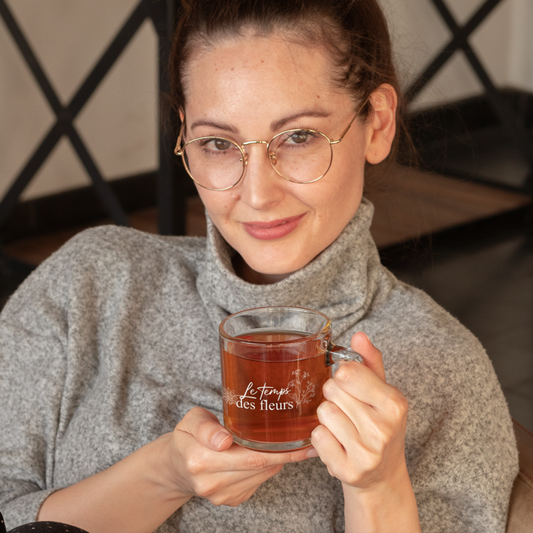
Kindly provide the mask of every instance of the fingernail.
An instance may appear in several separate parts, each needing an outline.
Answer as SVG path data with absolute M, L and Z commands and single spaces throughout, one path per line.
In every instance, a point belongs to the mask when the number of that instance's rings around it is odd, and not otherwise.
M 373 344 L 371 340 L 368 335 L 369 334 L 367 334 L 364 332 L 362 332 L 366 337 L 368 341 L 372 344 Z
M 219 432 L 215 434 L 211 440 L 211 443 L 217 448 L 219 448 L 226 439 L 231 438 L 231 434 L 230 436 L 226 431 L 219 431 Z
M 318 453 L 315 448 L 312 447 L 307 451 L 306 456 L 307 458 L 311 458 L 318 457 Z

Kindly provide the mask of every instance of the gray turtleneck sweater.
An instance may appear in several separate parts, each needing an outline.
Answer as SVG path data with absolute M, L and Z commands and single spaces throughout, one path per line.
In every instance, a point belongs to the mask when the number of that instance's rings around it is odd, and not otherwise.
M 410 402 L 405 446 L 407 462 L 424 532 L 503 532 L 512 483 L 517 471 L 517 454 L 508 410 L 491 363 L 477 340 L 424 293 L 398 281 L 381 264 L 369 231 L 373 207 L 364 200 L 356 215 L 335 242 L 304 268 L 274 285 L 253 286 L 234 275 L 230 249 L 212 225 L 207 238 L 164 237 L 116 227 L 101 227 L 79 234 L 37 269 L 6 304 L 0 320 L 0 509 L 9 528 L 34 520 L 46 496 L 112 465 L 141 446 L 173 428 L 192 406 L 203 406 L 221 418 L 222 407 L 217 326 L 224 317 L 239 310 L 268 305 L 294 305 L 321 310 L 333 320 L 334 341 L 347 346 L 356 330 L 364 330 L 383 353 L 387 380 L 402 391 Z M 330 476 L 318 457 L 287 466 L 259 488 L 250 500 L 235 508 L 217 507 L 200 498 L 192 498 L 156 531 L 160 532 L 280 532 L 323 533 L 344 530 L 341 482 Z

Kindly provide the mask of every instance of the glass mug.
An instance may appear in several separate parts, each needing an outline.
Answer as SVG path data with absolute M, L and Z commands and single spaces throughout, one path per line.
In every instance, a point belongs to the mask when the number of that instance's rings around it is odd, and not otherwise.
M 238 444 L 258 451 L 280 452 L 304 448 L 311 445 L 311 432 L 318 425 L 317 408 L 324 399 L 321 387 L 332 375 L 331 365 L 341 361 L 363 361 L 355 351 L 331 343 L 332 328 L 330 319 L 321 312 L 297 307 L 265 307 L 241 311 L 229 316 L 223 320 L 219 327 L 221 354 L 224 424 Z

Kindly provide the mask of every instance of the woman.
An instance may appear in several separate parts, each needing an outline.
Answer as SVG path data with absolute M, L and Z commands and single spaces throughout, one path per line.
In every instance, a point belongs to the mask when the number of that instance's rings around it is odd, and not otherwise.
M 3 511 L 10 527 L 36 519 L 66 522 L 94 533 L 128 531 L 354 531 L 363 532 L 504 531 L 510 489 L 518 467 L 509 414 L 492 366 L 476 339 L 424 294 L 399 282 L 381 266 L 369 230 L 373 207 L 362 197 L 365 167 L 386 161 L 395 144 L 399 95 L 385 22 L 375 0 L 197 1 L 188 7 L 175 39 L 171 63 L 175 105 L 182 121 L 176 152 L 182 155 L 209 215 L 208 239 L 160 237 L 110 226 L 81 233 L 38 269 L 7 304 L 1 322 L 4 417 L 0 465 Z M 319 309 L 332 318 L 338 343 L 348 343 L 363 356 L 364 364 L 344 363 L 326 385 L 310 449 L 283 454 L 261 454 L 237 446 L 219 421 L 222 408 L 217 328 L 223 318 L 237 310 L 268 305 L 292 305 Z

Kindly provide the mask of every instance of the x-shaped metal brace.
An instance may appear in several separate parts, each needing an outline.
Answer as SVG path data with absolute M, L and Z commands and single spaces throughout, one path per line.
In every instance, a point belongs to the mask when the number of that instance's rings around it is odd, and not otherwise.
M 432 0 L 441 16 L 453 34 L 452 39 L 446 43 L 434 59 L 409 88 L 406 92 L 406 98 L 408 102 L 412 101 L 429 81 L 444 65 L 457 50 L 462 50 L 474 71 L 486 90 L 487 96 L 494 110 L 508 134 L 523 155 L 530 169 L 530 174 L 526 186 L 530 188 L 533 184 L 533 147 L 529 140 L 525 129 L 511 111 L 468 42 L 468 38 L 479 25 L 502 0 L 486 0 L 463 26 L 459 26 L 443 0 Z
M 4 224 L 18 202 L 19 197 L 63 135 L 67 136 L 88 173 L 91 180 L 106 209 L 116 224 L 128 225 L 127 215 L 109 185 L 104 179 L 97 165 L 76 129 L 73 122 L 81 110 L 145 20 L 151 17 L 159 37 L 160 66 L 167 58 L 173 29 L 174 19 L 173 2 L 169 0 L 141 0 L 67 105 L 62 104 L 19 26 L 4 0 L 0 0 L 0 14 L 44 95 L 56 116 L 56 120 L 12 184 L 0 203 L 0 227 Z M 168 189 L 172 187 L 171 177 L 166 176 L 164 180 L 167 188 L 159 194 L 161 201 L 167 204 L 173 200 L 172 194 L 168 194 Z M 172 162 L 162 147 L 159 161 L 168 175 Z M 167 205 L 166 220 L 159 224 L 164 226 L 162 233 L 170 233 L 172 206 Z M 160 86 L 169 83 L 162 80 L 160 67 Z M 160 145 L 169 144 L 160 140 Z

